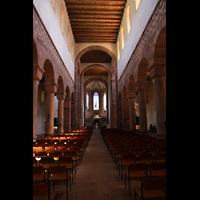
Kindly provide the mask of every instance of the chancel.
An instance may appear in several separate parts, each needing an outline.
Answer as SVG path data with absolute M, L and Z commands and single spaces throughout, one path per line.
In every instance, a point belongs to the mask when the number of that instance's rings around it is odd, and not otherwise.
M 33 199 L 47 198 L 76 200 L 85 199 L 118 200 L 139 199 L 148 198 L 151 192 L 152 198 L 166 199 L 166 191 L 165 180 L 166 174 L 166 0 L 52 0 L 33 0 L 33 183 Z M 141 167 L 141 163 L 145 163 L 145 170 Z M 149 186 L 150 183 L 156 186 L 155 188 Z

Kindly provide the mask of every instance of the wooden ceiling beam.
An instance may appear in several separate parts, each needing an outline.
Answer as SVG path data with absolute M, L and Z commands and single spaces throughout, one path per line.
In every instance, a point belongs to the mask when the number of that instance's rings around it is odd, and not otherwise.
M 95 10 L 93 11 L 98 10 L 102 11 L 107 10 L 112 10 L 110 11 L 115 10 L 121 10 L 123 11 L 125 7 L 126 6 L 106 6 L 90 5 L 80 5 L 82 6 L 78 5 L 67 5 L 67 11 L 70 10 Z
M 102 33 L 107 34 L 111 33 L 114 34 L 118 34 L 118 30 L 99 30 L 101 29 L 97 30 L 91 30 L 93 29 L 90 30 L 87 29 L 83 30 L 79 31 L 81 30 L 73 30 L 73 34 L 75 35 L 80 34 L 88 34 L 92 33 L 93 34 L 100 33 L 101 34 Z
M 91 34 L 87 33 L 83 32 L 84 33 L 80 32 L 81 33 L 74 33 L 74 35 L 76 38 L 84 36 L 82 37 L 94 37 L 92 36 L 97 37 L 117 37 L 118 35 L 119 34 L 105 33 L 89 33 Z
M 108 23 L 119 23 L 120 25 L 121 21 L 122 20 L 107 19 L 85 19 L 81 18 L 83 19 L 70 19 L 70 20 L 73 25 L 73 21 L 74 22 L 80 23 L 78 22 L 87 23 L 91 23 L 89 22 L 93 23 L 97 23 L 95 22 L 99 23 L 97 22 Z
M 72 27 L 76 25 L 86 27 L 84 26 L 96 27 L 94 26 L 99 27 L 103 27 L 101 26 L 106 27 L 111 27 L 116 26 L 114 27 L 118 26 L 119 28 L 121 23 L 120 22 L 116 23 L 102 22 L 94 22 L 96 23 L 89 22 L 85 23 L 77 22 L 71 22 L 71 25 Z
M 95 15 L 81 14 L 76 15 L 78 14 L 70 14 L 69 17 L 70 20 L 73 19 L 71 20 L 76 19 L 119 19 L 121 22 L 121 17 L 122 19 L 123 15 L 105 15 L 107 14 L 101 15 L 103 14 L 99 15 Z
M 92 0 L 65 0 L 66 5 L 109 5 L 113 6 L 117 5 L 121 6 L 119 5 L 124 5 L 126 4 L 126 0 L 110 1 L 106 0 L 102 1 L 104 0 L 94 0 L 96 1 Z
M 92 11 L 82 10 L 84 11 L 78 10 L 68 10 L 68 14 L 69 16 L 73 14 L 84 15 L 123 15 L 123 11 Z

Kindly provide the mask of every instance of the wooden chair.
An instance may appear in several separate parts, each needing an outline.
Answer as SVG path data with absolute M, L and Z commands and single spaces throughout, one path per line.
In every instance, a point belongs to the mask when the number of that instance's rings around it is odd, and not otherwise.
M 136 200 L 136 194 L 138 195 L 141 200 L 153 200 L 151 199 L 158 200 L 166 200 L 166 185 L 165 178 L 144 178 L 143 181 L 141 179 L 141 187 L 136 186 L 135 189 L 135 200 Z
M 43 166 L 33 166 L 33 182 L 37 183 L 40 182 L 44 182 L 48 180 L 48 174 L 44 172 L 46 171 L 44 170 Z
M 130 179 L 141 179 L 146 177 L 146 164 L 144 163 L 130 163 L 128 170 L 129 171 L 125 171 L 125 189 L 126 187 L 126 177 L 128 178 L 129 184 L 129 198 L 130 196 Z
M 33 147 L 33 152 L 35 152 L 42 151 L 42 147 L 41 146 L 39 147 Z
M 75 165 L 74 161 L 72 157 L 60 157 L 58 161 L 58 164 L 61 165 L 62 164 L 63 166 L 64 164 L 67 169 L 72 171 L 72 185 L 73 183 L 73 177 L 74 179 L 73 174 L 75 166 L 76 168 L 76 163 Z M 75 173 L 76 175 L 76 171 L 75 169 Z
M 151 178 L 154 177 L 152 178 L 161 177 L 166 177 L 166 162 L 153 162 L 151 165 L 150 170 L 147 171 L 148 176 Z
M 123 167 L 129 167 L 130 163 L 135 163 L 136 158 L 135 155 L 136 154 L 123 154 L 121 158 L 121 161 L 119 163 L 119 167 L 120 165 L 119 170 L 119 176 L 120 174 L 120 168 L 121 170 L 121 177 L 123 181 Z
M 68 180 L 70 180 L 70 192 L 71 190 L 71 173 L 68 173 L 68 170 L 65 165 L 60 165 L 62 166 L 49 166 L 49 171 L 48 169 L 49 177 L 49 181 L 50 183 L 53 182 L 53 190 L 54 192 L 54 188 L 55 182 L 61 182 L 65 181 L 66 183 L 66 200 L 68 200 Z
M 165 153 L 163 152 L 161 153 L 156 153 L 155 158 L 155 162 L 166 162 L 166 151 Z
M 55 165 L 55 161 L 54 161 L 53 157 L 41 157 L 40 164 L 43 165 L 44 170 L 45 169 L 49 169 L 49 166 L 54 166 Z
M 49 188 L 47 183 L 42 183 L 38 184 L 33 184 L 33 200 L 52 200 L 56 199 L 57 200 L 57 193 L 54 191 L 52 191 L 50 192 Z
M 150 153 L 142 153 L 144 154 L 139 154 L 138 159 L 138 163 L 145 163 L 146 165 L 150 165 L 153 160 L 152 154 Z

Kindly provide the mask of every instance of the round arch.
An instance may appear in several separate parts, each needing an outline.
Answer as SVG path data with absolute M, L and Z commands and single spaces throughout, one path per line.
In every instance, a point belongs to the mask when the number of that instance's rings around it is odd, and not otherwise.
M 166 65 L 166 24 L 161 30 L 156 40 L 154 51 L 154 63 L 161 65 Z
M 149 66 L 148 67 L 148 62 L 146 58 L 144 56 L 140 61 L 139 65 L 138 65 L 137 80 L 138 81 L 146 81 L 147 71 L 147 70 Z
M 64 93 L 64 85 L 62 76 L 59 76 L 58 81 L 58 82 L 57 85 L 58 83 L 57 93 Z
M 45 78 L 45 82 L 54 83 L 55 83 L 54 79 L 55 81 L 55 75 L 53 66 L 50 60 L 48 59 L 46 60 L 45 60 L 43 69 L 45 70 L 44 76 Z
M 112 61 L 114 60 L 115 64 L 116 62 L 116 58 L 113 52 L 107 48 L 102 46 L 97 45 L 91 46 L 87 47 L 80 51 L 76 57 L 75 62 L 75 70 L 78 65 L 78 62 L 79 60 L 82 56 L 83 55 L 88 52 L 94 50 L 98 50 L 102 51 L 106 53 L 112 57 Z
M 109 69 L 103 65 L 99 64 L 93 64 L 91 65 L 90 65 L 85 68 L 84 69 L 81 73 L 80 76 L 84 75 L 84 73 L 88 70 L 92 68 L 102 67 L 103 68 L 107 71 L 108 75 L 109 73 L 111 78 L 111 73 Z
M 134 86 L 135 83 L 134 76 L 131 74 L 129 78 L 128 88 L 128 92 L 134 92 L 135 90 L 135 84 Z

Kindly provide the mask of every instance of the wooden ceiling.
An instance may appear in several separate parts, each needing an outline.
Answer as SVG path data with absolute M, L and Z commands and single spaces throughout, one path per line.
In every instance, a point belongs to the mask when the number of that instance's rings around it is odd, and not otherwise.
M 71 0 L 65 0 L 65 2 L 70 21 L 74 37 L 76 42 L 103 42 L 116 43 L 117 38 L 125 6 L 127 0 Z
M 102 51 L 98 50 L 94 50 L 90 51 L 84 54 L 80 59 L 81 63 L 110 63 L 112 59 L 108 54 Z
M 100 76 L 107 77 L 108 75 L 107 71 L 103 68 L 101 67 L 93 67 L 95 68 L 88 69 L 84 74 L 84 76 Z

